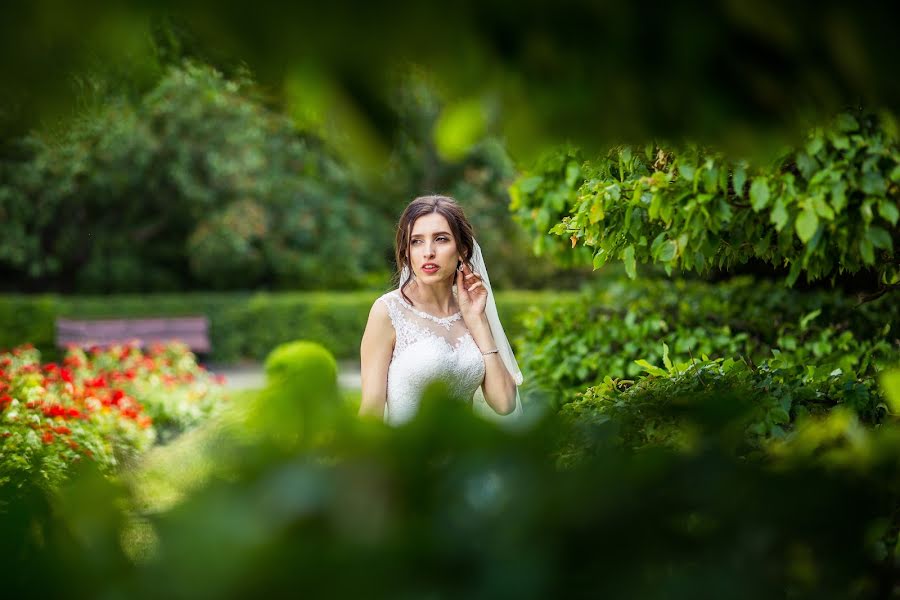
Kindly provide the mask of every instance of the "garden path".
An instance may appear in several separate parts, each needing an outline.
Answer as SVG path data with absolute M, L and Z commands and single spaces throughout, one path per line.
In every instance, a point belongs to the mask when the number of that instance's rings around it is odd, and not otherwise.
M 263 388 L 265 381 L 264 369 L 262 363 L 251 363 L 247 364 L 218 366 L 214 365 L 206 365 L 212 373 L 224 375 L 226 387 L 231 390 L 256 389 Z M 338 361 L 338 380 L 341 388 L 357 390 L 361 388 L 360 366 L 358 362 L 352 361 Z

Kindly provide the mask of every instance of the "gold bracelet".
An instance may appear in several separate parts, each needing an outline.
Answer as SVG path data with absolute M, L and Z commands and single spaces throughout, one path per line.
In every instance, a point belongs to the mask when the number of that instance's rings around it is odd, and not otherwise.
M 498 349 L 495 349 L 487 352 L 483 352 L 482 355 L 485 356 L 496 353 L 500 352 L 499 351 Z

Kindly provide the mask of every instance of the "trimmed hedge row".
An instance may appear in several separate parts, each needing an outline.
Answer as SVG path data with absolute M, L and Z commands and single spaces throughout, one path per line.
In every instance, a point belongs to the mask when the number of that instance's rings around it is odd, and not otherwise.
M 83 318 L 205 315 L 210 319 L 211 353 L 204 358 L 210 362 L 226 364 L 246 360 L 262 360 L 276 345 L 298 339 L 304 339 L 319 342 L 340 360 L 358 360 L 360 343 L 370 308 L 381 292 L 364 291 L 358 292 L 214 293 L 94 296 L 26 295 L 0 295 L 0 348 L 10 348 L 26 343 L 34 344 L 51 361 L 61 355 L 55 347 L 55 321 L 58 317 Z M 573 293 L 521 291 L 497 293 L 498 307 L 509 337 L 514 340 L 522 331 L 521 316 L 533 306 L 545 306 L 574 299 Z

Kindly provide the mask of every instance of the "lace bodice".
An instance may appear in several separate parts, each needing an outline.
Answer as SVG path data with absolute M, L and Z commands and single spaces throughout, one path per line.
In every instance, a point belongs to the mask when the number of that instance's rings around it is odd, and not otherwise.
M 417 412 L 422 393 L 428 384 L 437 379 L 445 380 L 455 398 L 471 403 L 474 394 L 483 381 L 485 373 L 484 358 L 467 329 L 460 313 L 444 318 L 439 318 L 419 310 L 404 300 L 397 289 L 378 298 L 387 305 L 390 318 L 396 333 L 396 339 L 388 372 L 387 391 L 384 419 L 386 423 L 397 425 L 412 419 Z

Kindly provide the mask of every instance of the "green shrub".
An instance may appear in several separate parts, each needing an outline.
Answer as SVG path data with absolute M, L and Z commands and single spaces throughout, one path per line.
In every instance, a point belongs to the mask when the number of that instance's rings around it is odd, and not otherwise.
M 725 358 L 741 356 L 757 364 L 778 350 L 812 364 L 831 361 L 869 374 L 869 362 L 889 360 L 900 325 L 900 306 L 886 298 L 857 306 L 856 300 L 838 291 L 795 291 L 773 282 L 744 276 L 713 284 L 700 281 L 646 279 L 634 281 L 624 279 L 582 294 L 577 301 L 531 313 L 526 319 L 527 330 L 519 341 L 521 367 L 532 385 L 545 389 L 556 402 L 565 403 L 589 386 L 602 382 L 606 376 L 627 380 L 639 376 L 643 369 L 635 361 L 641 359 L 661 365 L 663 343 L 667 345 L 676 363 L 704 355 Z M 872 355 L 865 354 L 867 340 L 872 340 Z
M 338 369 L 333 355 L 321 345 L 311 341 L 295 341 L 277 346 L 265 360 L 266 385 L 257 397 L 251 420 L 255 420 L 262 430 L 283 444 L 293 445 L 299 442 L 310 442 L 307 437 L 310 432 L 322 429 L 323 423 L 332 420 L 336 411 L 340 409 L 340 394 L 337 377 Z

